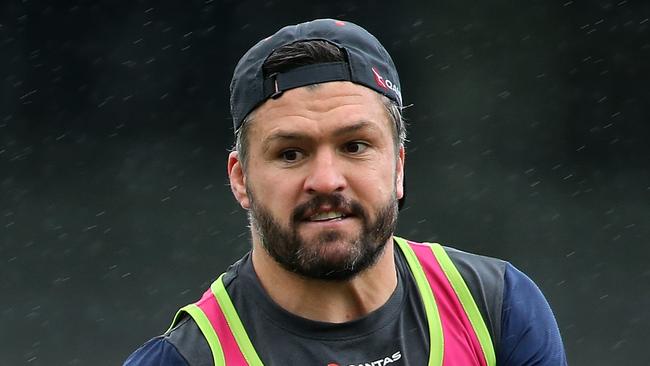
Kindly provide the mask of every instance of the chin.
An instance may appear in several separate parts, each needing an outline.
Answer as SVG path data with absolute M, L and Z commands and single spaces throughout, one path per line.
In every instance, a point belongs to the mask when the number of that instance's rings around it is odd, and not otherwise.
M 302 243 L 310 243 L 300 249 L 296 265 L 291 270 L 305 277 L 322 280 L 346 281 L 353 278 L 376 263 L 384 248 L 384 243 L 376 243 L 372 246 L 363 246 L 360 236 L 344 236 L 339 232 L 327 232 L 321 234 L 309 241 Z

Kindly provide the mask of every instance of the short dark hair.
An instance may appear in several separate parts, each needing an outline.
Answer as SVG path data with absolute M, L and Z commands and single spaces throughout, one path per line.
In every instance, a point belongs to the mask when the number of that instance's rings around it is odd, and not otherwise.
M 262 67 L 263 73 L 265 77 L 274 73 L 283 72 L 302 66 L 320 63 L 346 61 L 346 54 L 334 44 L 323 40 L 312 40 L 308 41 L 301 41 L 289 44 L 277 49 L 267 58 Z M 393 135 L 396 150 L 406 142 L 406 126 L 402 114 L 402 107 L 387 97 L 381 95 L 382 101 L 392 122 L 394 122 Z M 235 132 L 236 138 L 234 149 L 239 152 L 239 159 L 244 169 L 246 166 L 248 155 L 248 131 L 250 124 L 254 118 L 255 110 L 246 116 L 240 128 Z

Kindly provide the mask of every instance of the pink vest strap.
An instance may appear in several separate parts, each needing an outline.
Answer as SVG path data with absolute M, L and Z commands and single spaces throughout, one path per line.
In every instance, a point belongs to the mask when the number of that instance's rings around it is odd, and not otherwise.
M 429 245 L 408 241 L 409 245 L 414 251 L 422 266 L 429 284 L 433 290 L 441 321 L 443 332 L 444 346 L 443 365 L 486 366 L 480 343 L 460 301 Z
M 230 327 L 227 322 L 224 314 L 218 302 L 211 289 L 208 289 L 196 304 L 206 315 L 215 331 L 219 339 L 219 342 L 222 348 L 226 365 L 239 365 L 243 366 L 248 364 L 239 347 L 232 332 Z

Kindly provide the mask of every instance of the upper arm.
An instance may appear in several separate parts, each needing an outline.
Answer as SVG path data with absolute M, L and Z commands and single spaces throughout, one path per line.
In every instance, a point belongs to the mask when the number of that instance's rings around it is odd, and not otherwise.
M 566 365 L 566 358 L 560 334 L 555 318 L 549 305 L 544 296 L 532 280 L 508 263 L 506 267 L 505 275 L 503 299 L 500 348 L 497 355 L 498 364 L 502 366 L 549 365 Z

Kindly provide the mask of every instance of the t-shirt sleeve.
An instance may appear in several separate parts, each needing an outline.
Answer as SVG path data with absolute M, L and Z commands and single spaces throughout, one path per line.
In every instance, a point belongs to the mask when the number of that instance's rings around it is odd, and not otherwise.
M 543 294 L 531 279 L 511 265 L 507 264 L 505 274 L 502 314 L 500 348 L 497 356 L 498 366 L 525 366 L 529 365 L 542 366 L 561 366 L 567 364 L 565 352 L 557 324 L 551 309 Z
M 146 343 L 129 356 L 123 366 L 190 366 L 181 355 L 173 344 L 169 343 L 163 336 L 152 339 Z

